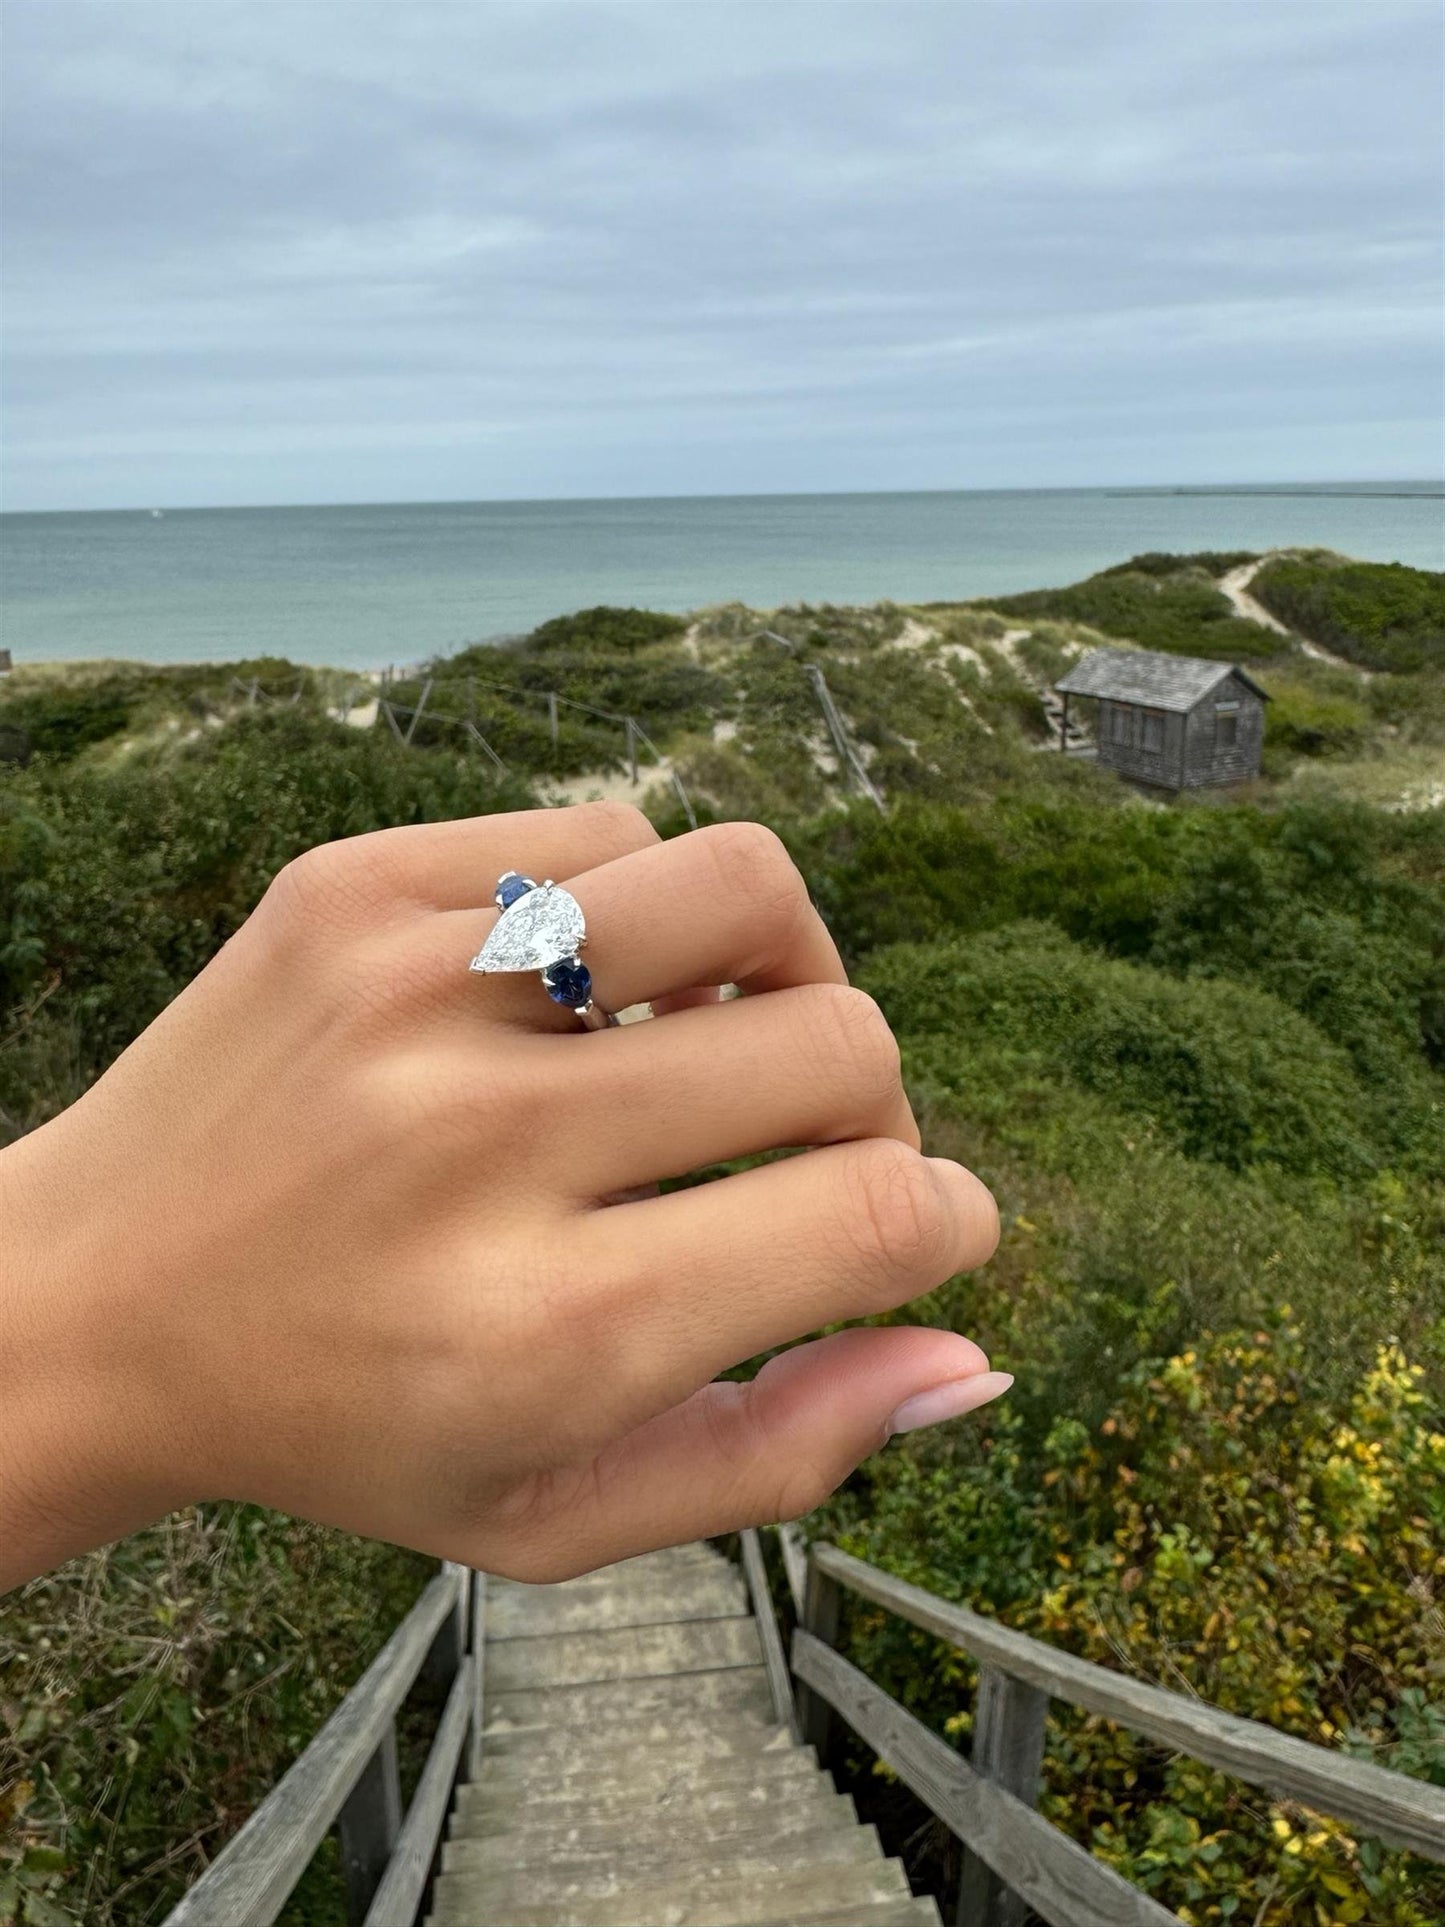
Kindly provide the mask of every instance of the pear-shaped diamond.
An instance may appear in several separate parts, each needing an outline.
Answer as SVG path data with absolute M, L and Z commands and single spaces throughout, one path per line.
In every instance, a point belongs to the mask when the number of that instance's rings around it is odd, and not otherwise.
M 470 968 L 482 972 L 516 972 L 535 969 L 542 970 L 575 956 L 585 939 L 585 922 L 581 906 L 564 887 L 551 883 L 527 891 L 505 909 Z

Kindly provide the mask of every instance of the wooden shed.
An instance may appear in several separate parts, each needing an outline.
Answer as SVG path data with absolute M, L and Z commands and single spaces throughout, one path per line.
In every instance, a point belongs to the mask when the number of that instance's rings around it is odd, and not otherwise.
M 1060 739 L 1066 745 L 1069 697 L 1097 699 L 1097 762 L 1134 781 L 1171 790 L 1236 783 L 1259 775 L 1267 695 L 1240 667 L 1228 663 L 1145 651 L 1099 648 L 1090 652 L 1053 686 L 1064 699 Z

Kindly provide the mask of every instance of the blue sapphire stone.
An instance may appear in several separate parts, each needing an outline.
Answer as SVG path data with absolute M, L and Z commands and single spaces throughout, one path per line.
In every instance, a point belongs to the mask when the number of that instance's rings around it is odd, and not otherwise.
M 500 909 L 505 910 L 521 897 L 536 887 L 534 880 L 512 873 L 500 880 L 495 895 L 495 899 Z
M 591 999 L 592 983 L 590 972 L 584 964 L 575 958 L 557 963 L 543 973 L 543 983 L 550 997 L 558 1003 L 573 1009 L 584 1008 Z

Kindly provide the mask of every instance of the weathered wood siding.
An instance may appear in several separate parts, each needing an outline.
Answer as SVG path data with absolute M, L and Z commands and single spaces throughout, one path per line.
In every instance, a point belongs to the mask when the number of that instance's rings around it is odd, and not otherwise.
M 1264 726 L 1264 703 L 1237 676 L 1232 678 L 1200 701 L 1188 715 L 1184 755 L 1184 786 L 1224 785 L 1248 780 L 1260 774 Z M 1234 746 L 1220 745 L 1217 719 L 1219 704 L 1238 702 Z
M 1182 713 L 1146 709 L 1134 704 L 1100 698 L 1097 729 L 1099 764 L 1133 780 L 1173 790 L 1184 786 L 1186 718 Z M 1159 751 L 1143 748 L 1145 717 L 1160 718 L 1162 741 Z M 1122 718 L 1129 733 L 1129 740 L 1115 741 L 1116 720 Z
M 1130 780 L 1169 790 L 1238 783 L 1260 774 L 1264 727 L 1264 703 L 1238 676 L 1232 676 L 1201 699 L 1189 712 L 1163 711 L 1105 698 L 1099 700 L 1097 725 L 1098 763 Z M 1222 745 L 1217 718 L 1220 704 L 1236 704 L 1234 744 Z M 1118 720 L 1123 719 L 1126 740 L 1115 740 Z M 1159 748 L 1146 747 L 1152 732 L 1158 737 Z

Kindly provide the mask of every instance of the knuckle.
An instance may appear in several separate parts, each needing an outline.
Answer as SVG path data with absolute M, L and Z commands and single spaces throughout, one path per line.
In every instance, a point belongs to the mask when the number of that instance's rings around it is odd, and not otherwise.
M 264 899 L 270 917 L 303 927 L 316 921 L 353 923 L 369 903 L 368 872 L 345 842 L 320 844 L 298 854 L 276 874 Z
M 616 799 L 603 799 L 572 806 L 580 821 L 597 827 L 600 842 L 615 844 L 620 852 L 629 852 L 660 842 L 659 833 L 644 812 L 635 805 Z
M 856 1147 L 847 1175 L 847 1192 L 851 1213 L 851 1231 L 857 1253 L 868 1271 L 918 1276 L 932 1274 L 936 1284 L 951 1271 L 953 1229 L 945 1202 L 925 1158 L 904 1144 L 887 1139 Z
M 813 1020 L 818 1034 L 811 1042 L 839 1059 L 854 1086 L 867 1098 L 874 1101 L 892 1097 L 901 1087 L 901 1057 L 897 1040 L 879 1005 L 869 994 L 850 985 L 822 984 L 811 987 L 808 994 L 814 1004 Z
M 729 898 L 742 898 L 769 929 L 787 928 L 804 915 L 810 906 L 806 886 L 782 839 L 771 829 L 756 822 L 738 821 L 711 826 L 696 833 L 713 866 L 719 885 Z
M 747 1385 L 715 1385 L 697 1403 L 697 1417 L 707 1445 L 708 1461 L 719 1476 L 720 1520 L 727 1530 L 796 1519 L 818 1508 L 850 1468 L 833 1469 L 805 1448 L 779 1455 L 754 1381 Z
M 798 1520 L 817 1510 L 832 1495 L 850 1468 L 846 1466 L 835 1469 L 808 1458 L 798 1458 L 782 1471 L 770 1523 L 782 1523 Z

